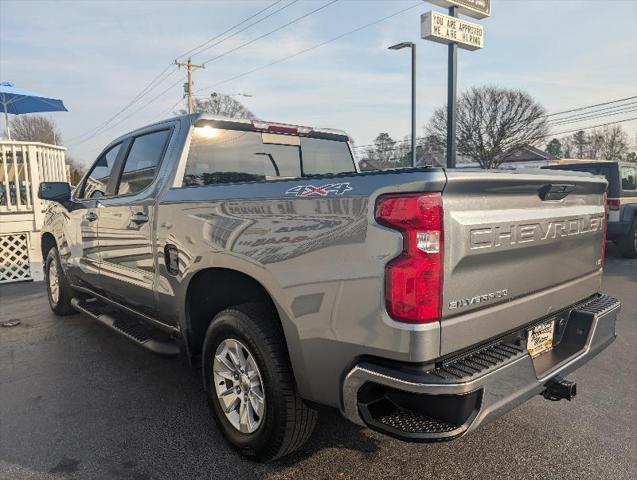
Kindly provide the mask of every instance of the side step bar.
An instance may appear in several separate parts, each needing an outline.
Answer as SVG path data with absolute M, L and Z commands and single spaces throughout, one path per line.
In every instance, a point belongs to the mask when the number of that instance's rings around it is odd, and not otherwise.
M 166 356 L 174 356 L 179 355 L 181 351 L 176 341 L 172 339 L 161 340 L 153 337 L 160 331 L 154 329 L 142 321 L 137 319 L 122 312 L 117 312 L 95 299 L 83 300 L 74 297 L 71 301 L 72 306 L 77 310 L 88 315 L 132 341 L 156 354 Z

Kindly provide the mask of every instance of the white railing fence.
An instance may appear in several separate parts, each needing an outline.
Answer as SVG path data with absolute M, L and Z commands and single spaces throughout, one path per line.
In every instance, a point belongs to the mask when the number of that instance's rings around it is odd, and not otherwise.
M 44 216 L 43 212 L 47 203 L 37 198 L 37 194 L 41 181 L 69 181 L 68 169 L 65 163 L 65 147 L 32 142 L 24 142 L 0 140 L 0 284 L 10 282 L 28 280 L 41 280 L 43 276 L 43 265 L 40 247 L 40 232 Z
M 41 211 L 42 205 L 37 198 L 37 191 L 41 181 L 68 181 L 67 168 L 65 162 L 65 147 L 29 142 L 2 141 L 0 143 L 0 213 Z

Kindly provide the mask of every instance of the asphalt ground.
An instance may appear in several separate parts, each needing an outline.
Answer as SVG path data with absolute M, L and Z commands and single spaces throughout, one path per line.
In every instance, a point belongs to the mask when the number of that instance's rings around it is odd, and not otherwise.
M 401 478 L 426 478 L 637 479 L 637 260 L 620 259 L 611 247 L 605 270 L 604 291 L 621 299 L 624 306 L 617 326 L 618 338 L 608 349 L 569 377 L 578 382 L 578 397 L 572 402 L 549 402 L 538 397 L 473 433 L 454 442 L 435 444 L 407 444 L 346 422 L 336 411 L 322 411 L 315 433 L 303 450 L 272 464 L 256 464 L 245 460 L 226 445 L 210 416 L 198 372 L 191 370 L 184 359 L 164 359 L 147 352 L 82 314 L 59 319 L 50 312 L 43 283 L 25 283 L 0 286 L 0 322 L 18 318 L 22 324 L 11 328 L 0 328 L 0 479 L 198 479 Z

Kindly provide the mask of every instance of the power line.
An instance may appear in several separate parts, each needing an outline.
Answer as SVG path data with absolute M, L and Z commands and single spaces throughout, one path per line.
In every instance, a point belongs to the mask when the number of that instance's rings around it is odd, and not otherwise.
M 588 109 L 606 105 L 623 102 L 623 101 L 630 100 L 637 98 L 637 96 L 628 97 L 611 101 L 606 102 L 588 106 L 573 109 L 554 113 L 547 115 L 547 117 L 556 116 L 564 114 Z
M 312 46 L 290 55 L 281 58 L 256 68 L 208 86 L 195 90 L 195 92 L 199 92 L 217 87 L 218 86 L 229 82 L 252 74 L 253 73 L 286 61 L 321 47 L 364 29 L 370 27 L 401 14 L 416 7 L 421 6 L 421 1 L 409 7 L 400 10 L 391 14 L 369 23 Z
M 574 115 L 571 115 L 566 117 L 553 119 L 548 121 L 550 123 L 562 122 L 561 121 L 575 118 L 575 119 L 583 115 L 588 115 L 600 113 L 602 112 L 613 111 L 633 105 L 637 105 L 637 102 L 630 102 L 623 105 L 615 105 L 611 107 L 608 107 L 592 111 L 583 111 Z
M 164 82 L 167 78 L 174 74 L 174 71 L 170 71 L 167 76 L 165 74 L 174 64 L 170 64 L 155 77 L 122 108 L 113 115 L 92 129 L 71 138 L 67 141 L 71 142 L 101 130 L 114 120 L 125 111 L 151 91 L 157 86 Z M 163 77 L 160 81 L 160 77 Z
M 318 12 L 339 1 L 340 0 L 331 0 L 323 5 L 311 11 L 292 20 L 277 28 L 259 36 L 251 40 L 220 54 L 205 61 L 201 64 L 206 65 L 236 51 L 256 42 L 306 18 Z
M 133 116 L 153 103 L 171 89 L 177 85 L 187 79 L 187 75 L 179 78 L 176 82 L 171 84 L 164 90 L 154 97 L 149 101 L 128 115 L 122 118 L 114 124 L 105 128 L 99 132 L 97 132 L 86 138 L 72 145 L 76 146 L 80 145 L 105 132 L 114 128 Z
M 585 112 L 572 116 L 553 120 L 548 122 L 550 127 L 561 125 L 577 124 L 583 121 L 601 118 L 605 118 L 624 113 L 635 111 L 637 102 L 633 102 L 623 105 L 619 105 L 598 110 L 591 112 Z M 561 112 L 545 115 L 545 117 L 549 117 L 571 112 L 576 111 L 580 111 L 605 105 L 617 103 L 637 98 L 637 96 L 633 97 L 628 97 L 600 104 L 584 107 L 577 108 Z M 363 148 L 376 146 L 374 144 L 357 145 L 353 148 Z M 407 143 L 411 140 L 397 140 L 396 143 Z M 605 111 L 606 113 L 598 115 L 593 115 Z M 416 137 L 420 140 L 427 137 Z M 582 130 L 580 128 L 574 131 Z M 550 136 L 556 134 L 548 134 Z M 588 129 L 589 127 L 584 128 Z
M 591 115 L 577 118 L 572 120 L 568 120 L 563 122 L 555 122 L 550 124 L 551 127 L 562 125 L 566 125 L 576 123 L 582 123 L 580 122 L 601 118 L 606 118 L 612 116 L 633 112 L 637 110 L 637 106 L 632 106 L 623 109 L 611 112 L 603 113 L 605 114 Z
M 637 117 L 634 118 L 624 119 L 612 122 L 590 126 L 578 128 L 572 130 L 559 132 L 555 133 L 550 133 L 542 137 L 542 139 L 546 139 L 550 137 L 555 137 L 584 130 L 588 130 L 627 122 L 637 120 Z M 411 141 L 408 139 L 406 140 L 402 140 L 394 141 L 394 146 L 391 148 L 382 151 L 393 151 L 400 150 L 402 145 L 408 144 Z M 363 145 L 356 145 L 352 148 L 356 149 L 360 149 L 372 147 L 375 147 L 375 144 L 367 144 Z M 417 137 L 417 140 L 424 140 L 428 137 Z
M 177 70 L 168 71 L 175 65 L 171 62 L 156 76 L 136 95 L 122 108 L 112 116 L 92 129 L 79 135 L 72 137 L 69 141 L 71 142 L 86 136 L 90 139 L 101 132 L 111 129 L 106 127 L 119 116 L 174 74 Z M 200 53 L 227 40 L 275 14 L 300 0 L 295 0 L 255 22 L 214 44 L 202 49 L 201 48 L 214 41 L 281 2 L 283 0 L 277 0 L 265 8 L 245 18 L 245 19 L 205 42 L 179 55 L 177 58 L 181 58 L 198 49 L 201 49 L 196 53 Z
M 177 60 L 188 55 L 194 56 L 199 54 L 204 51 L 209 49 L 218 44 L 218 43 L 208 46 L 208 44 L 213 42 L 221 37 L 255 17 L 268 10 L 274 6 L 282 2 L 284 0 L 278 0 L 252 15 L 249 16 L 239 23 L 234 25 L 223 32 L 209 39 L 205 42 L 177 56 Z M 295 0 L 274 12 L 273 12 L 256 22 L 233 34 L 235 35 L 266 19 L 284 9 L 299 1 L 300 0 Z M 223 39 L 220 43 L 227 39 Z
M 587 130 L 595 128 L 599 128 L 612 125 L 623 123 L 635 120 L 637 120 L 637 116 L 633 118 L 625 119 L 608 123 L 591 126 L 586 127 L 582 128 L 578 128 L 573 130 L 560 132 L 551 134 L 546 136 L 545 139 L 551 136 L 555 136 L 562 135 L 577 132 L 581 130 Z
M 183 100 L 183 97 L 176 102 L 168 109 L 163 112 L 159 117 L 160 118 L 162 118 L 166 116 L 172 112 Z

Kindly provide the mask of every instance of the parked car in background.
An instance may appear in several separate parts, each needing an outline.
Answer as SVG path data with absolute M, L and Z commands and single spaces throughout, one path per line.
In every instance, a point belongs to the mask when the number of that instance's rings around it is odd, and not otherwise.
M 358 173 L 347 134 L 342 131 L 197 115 L 162 121 L 127 134 L 109 144 L 73 193 L 67 183 L 42 183 L 40 197 L 53 202 L 41 232 L 50 307 L 59 316 L 79 310 L 154 352 L 169 355 L 184 352 L 192 363 L 201 365 L 203 385 L 217 423 L 225 438 L 245 455 L 256 460 L 271 460 L 295 450 L 309 438 L 317 420 L 317 404 L 339 409 L 350 421 L 407 441 L 430 442 L 456 439 L 539 394 L 550 400 L 572 399 L 577 388 L 564 377 L 614 342 L 619 301 L 600 292 L 604 259 L 606 179 L 567 172 L 461 171 L 431 167 Z
M 637 164 L 628 162 L 610 161 L 592 161 L 589 162 L 565 163 L 542 167 L 546 169 L 559 170 L 566 170 L 589 173 L 604 176 L 608 182 L 608 239 L 617 244 L 623 256 L 630 258 L 637 258 Z

